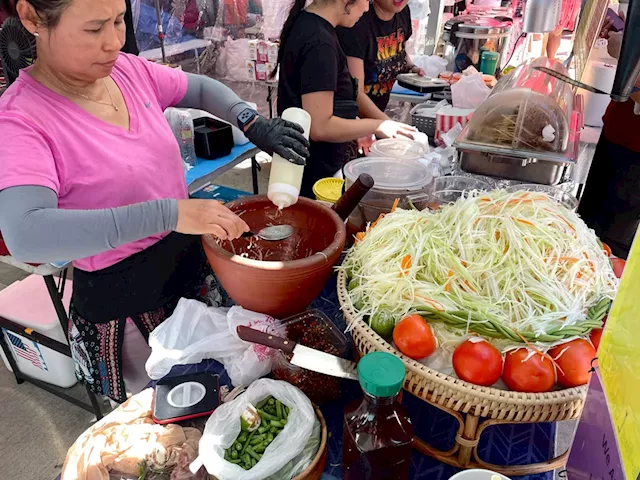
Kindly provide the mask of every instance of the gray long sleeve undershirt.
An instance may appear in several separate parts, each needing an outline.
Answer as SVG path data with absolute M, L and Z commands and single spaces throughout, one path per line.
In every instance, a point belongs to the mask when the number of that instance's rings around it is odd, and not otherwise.
M 7 188 L 0 192 L 0 231 L 12 256 L 21 261 L 33 263 L 44 263 L 70 261 L 92 256 L 144 238 L 176 228 L 178 217 L 177 199 L 155 200 L 121 207 L 90 210 L 74 210 L 58 209 L 58 199 L 55 192 L 43 186 L 26 185 Z M 235 125 L 238 114 L 249 106 L 238 97 L 232 90 L 215 80 L 201 76 L 188 74 L 188 87 L 185 96 L 176 107 L 204 110 Z

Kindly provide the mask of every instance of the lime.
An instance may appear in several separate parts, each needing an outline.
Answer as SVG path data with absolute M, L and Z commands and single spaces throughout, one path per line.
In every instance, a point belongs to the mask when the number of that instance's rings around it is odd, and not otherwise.
M 395 325 L 395 318 L 387 312 L 383 311 L 379 311 L 371 318 L 370 323 L 371 328 L 379 335 L 384 338 L 391 338 Z

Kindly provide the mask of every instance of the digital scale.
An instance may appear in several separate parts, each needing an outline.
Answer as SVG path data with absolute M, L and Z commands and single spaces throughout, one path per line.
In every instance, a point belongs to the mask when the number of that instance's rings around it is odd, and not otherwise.
M 209 415 L 220 405 L 219 376 L 208 373 L 197 373 L 178 377 L 167 378 L 159 381 L 155 388 L 152 409 L 154 422 L 161 424 L 174 423 Z

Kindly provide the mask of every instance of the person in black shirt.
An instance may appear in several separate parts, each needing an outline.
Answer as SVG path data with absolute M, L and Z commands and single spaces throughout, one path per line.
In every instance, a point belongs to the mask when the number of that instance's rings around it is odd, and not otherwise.
M 349 73 L 346 56 L 340 45 L 335 29 L 339 26 L 351 28 L 369 8 L 369 0 L 315 0 L 305 9 L 305 0 L 296 0 L 281 33 L 279 56 L 278 114 L 291 107 L 304 108 L 311 116 L 310 137 L 311 141 L 310 156 L 305 167 L 301 191 L 302 196 L 313 197 L 312 187 L 318 179 L 334 176 L 352 157 L 351 144 L 358 138 L 374 134 L 383 138 L 401 135 L 410 136 L 416 130 L 406 125 L 386 119 L 358 119 L 357 83 Z
M 414 65 L 406 51 L 406 44 L 412 34 L 411 17 L 407 0 L 373 0 L 373 7 L 351 28 L 338 28 L 338 34 L 347 57 L 350 72 L 358 81 L 360 88 L 358 100 L 360 116 L 368 118 L 388 119 L 384 113 L 390 98 L 391 91 L 398 74 L 411 72 L 424 75 L 424 71 Z

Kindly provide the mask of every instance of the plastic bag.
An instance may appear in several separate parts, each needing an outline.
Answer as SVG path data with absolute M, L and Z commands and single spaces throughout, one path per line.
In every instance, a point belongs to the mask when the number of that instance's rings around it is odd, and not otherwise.
M 168 108 L 164 114 L 167 121 L 178 143 L 185 170 L 188 170 L 196 165 L 197 157 L 195 152 L 194 135 L 194 128 L 192 119 L 190 114 L 184 110 L 175 108 Z
M 271 371 L 273 356 L 273 350 L 265 346 L 241 341 L 237 335 L 237 327 L 242 325 L 266 332 L 270 326 L 278 322 L 274 318 L 247 310 L 235 305 L 229 311 L 227 315 L 228 328 L 235 341 L 241 342 L 245 347 L 242 352 L 222 361 L 231 380 L 234 385 L 249 385 L 257 379 L 266 375 Z
M 421 56 L 413 56 L 412 59 L 417 67 L 418 66 L 424 70 L 427 77 L 434 78 L 438 78 L 439 75 L 446 70 L 448 61 L 439 56 L 435 55 L 427 56 L 423 55 Z
M 481 74 L 474 74 L 472 75 L 464 76 L 456 83 L 451 86 L 453 106 L 457 108 L 470 109 L 478 108 L 486 99 L 489 95 L 491 91 L 486 85 Z
M 207 422 L 199 446 L 199 457 L 191 465 L 192 471 L 198 470 L 203 463 L 209 474 L 220 480 L 261 480 L 267 478 L 273 480 L 281 478 L 292 479 L 288 465 L 305 450 L 313 431 L 316 415 L 309 399 L 297 388 L 285 382 L 266 379 L 260 379 L 255 382 L 241 395 L 232 401 L 217 408 Z M 287 425 L 267 448 L 256 466 L 246 471 L 239 466 L 224 460 L 224 451 L 232 445 L 240 432 L 240 417 L 249 403 L 254 405 L 271 394 L 290 409 Z M 307 459 L 309 463 L 315 454 L 309 451 Z M 303 462 L 294 462 L 303 467 Z
M 230 333 L 227 321 L 226 309 L 212 308 L 199 301 L 182 298 L 171 316 L 150 333 L 149 340 L 149 345 L 152 351 L 145 365 L 149 377 L 156 380 L 166 376 L 174 365 L 185 364 L 196 364 L 205 359 L 215 358 L 216 360 L 239 355 L 247 348 L 246 344 Z
M 277 320 L 271 317 L 246 310 L 240 307 L 233 307 L 229 310 L 210 307 L 198 301 L 181 298 L 173 314 L 153 331 L 148 338 L 152 352 L 145 365 L 149 377 L 156 380 L 168 374 L 174 365 L 189 364 L 196 364 L 206 359 L 214 359 L 223 364 L 234 386 L 247 385 L 270 372 L 272 364 L 271 350 L 265 347 L 242 341 L 237 336 L 236 329 L 238 325 L 244 325 L 264 331 Z

